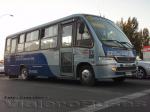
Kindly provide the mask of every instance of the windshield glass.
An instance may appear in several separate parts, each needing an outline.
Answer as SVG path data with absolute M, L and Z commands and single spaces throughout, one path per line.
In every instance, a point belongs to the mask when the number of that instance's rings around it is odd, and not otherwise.
M 129 40 L 123 32 L 112 22 L 108 20 L 104 19 L 100 17 L 94 16 L 86 16 L 87 19 L 90 23 L 94 29 L 98 37 L 103 43 L 107 45 L 115 47 L 114 46 L 122 47 L 131 48 L 132 48 L 132 46 Z M 119 44 L 116 44 L 116 42 L 119 42 Z

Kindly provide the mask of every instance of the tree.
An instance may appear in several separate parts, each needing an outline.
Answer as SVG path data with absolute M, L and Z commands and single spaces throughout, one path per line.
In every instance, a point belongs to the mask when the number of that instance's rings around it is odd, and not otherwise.
M 142 54 L 141 49 L 142 49 L 144 45 L 148 45 L 149 39 L 148 40 L 149 34 L 149 30 L 146 28 L 145 28 L 142 30 L 138 31 L 138 22 L 136 18 L 134 16 L 133 18 L 129 17 L 127 21 L 124 21 L 122 17 L 121 20 L 122 21 L 117 22 L 117 24 L 122 30 L 126 35 L 134 46 L 137 53 L 137 56 L 138 54 L 141 58 L 142 56 Z
M 143 39 L 143 45 L 145 46 L 149 44 L 149 37 L 148 39 L 149 35 L 149 30 L 146 28 L 144 28 L 143 31 L 143 37 L 142 35 Z

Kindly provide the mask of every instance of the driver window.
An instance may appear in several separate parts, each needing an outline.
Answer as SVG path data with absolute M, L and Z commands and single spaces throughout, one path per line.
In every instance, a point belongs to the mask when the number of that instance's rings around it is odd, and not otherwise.
M 80 29 L 81 22 L 78 22 L 77 25 L 77 33 L 76 46 L 87 47 L 91 47 L 93 44 L 90 34 L 88 30 L 88 29 L 84 23 L 84 25 L 85 25 L 82 33 L 79 31 Z M 81 24 L 83 25 L 83 23 Z

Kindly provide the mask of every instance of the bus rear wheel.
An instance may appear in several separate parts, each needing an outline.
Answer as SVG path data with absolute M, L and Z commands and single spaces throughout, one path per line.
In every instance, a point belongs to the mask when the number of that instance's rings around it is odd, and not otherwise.
M 21 79 L 26 80 L 30 79 L 29 78 L 29 76 L 27 68 L 23 68 L 22 67 L 21 72 L 20 76 L 21 74 Z
M 80 80 L 83 85 L 91 86 L 95 85 L 95 80 L 94 73 L 91 67 L 89 66 L 82 66 L 80 69 L 80 73 L 79 71 L 80 76 Z

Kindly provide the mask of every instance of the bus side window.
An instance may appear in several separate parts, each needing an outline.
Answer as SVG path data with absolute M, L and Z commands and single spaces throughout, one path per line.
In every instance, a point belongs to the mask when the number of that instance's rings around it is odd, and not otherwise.
M 6 53 L 10 53 L 11 43 L 11 39 L 10 38 L 6 40 L 6 50 L 5 48 Z
M 44 38 L 45 36 L 45 29 L 43 27 L 40 31 L 40 39 Z
M 17 40 L 15 37 L 13 40 L 12 38 L 11 45 L 11 53 L 15 53 L 16 52 L 16 48 Z
M 58 31 L 58 25 L 53 25 L 42 29 L 41 32 L 41 49 L 43 49 L 56 48 L 57 46 Z
M 18 45 L 17 50 L 19 52 L 23 52 L 24 48 L 25 35 L 26 34 L 21 34 L 19 37 L 18 41 Z
M 26 42 L 35 41 L 39 39 L 39 30 L 37 30 L 27 33 L 26 38 Z
M 39 42 L 40 44 L 39 39 L 39 30 L 37 30 L 27 33 L 26 38 L 25 47 L 25 51 L 34 51 L 39 49 Z
M 87 47 L 91 47 L 93 44 L 92 39 L 87 27 L 84 23 L 78 22 L 77 25 L 77 35 L 76 42 L 76 46 Z
M 62 47 L 70 47 L 72 44 L 72 24 L 68 24 L 70 25 L 63 26 L 62 31 Z

